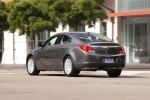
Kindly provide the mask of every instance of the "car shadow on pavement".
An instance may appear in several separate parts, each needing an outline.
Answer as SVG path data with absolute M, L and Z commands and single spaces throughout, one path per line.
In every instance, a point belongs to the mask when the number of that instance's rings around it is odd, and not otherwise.
M 146 78 L 143 76 L 139 76 L 129 75 L 131 76 L 122 75 L 118 77 L 110 77 L 106 75 L 80 75 L 77 77 L 85 77 L 98 78 Z
M 75 77 L 70 77 L 73 78 L 84 78 L 82 77 L 87 78 L 114 78 L 112 77 L 110 77 L 106 75 L 99 75 L 95 74 L 97 75 L 93 74 L 79 74 L 79 75 Z M 133 75 L 121 75 L 120 77 L 113 77 L 115 78 L 150 78 L 150 77 L 143 76 Z M 38 76 L 48 76 L 61 77 L 68 77 L 64 74 L 41 74 Z M 68 78 L 70 78 L 69 76 Z

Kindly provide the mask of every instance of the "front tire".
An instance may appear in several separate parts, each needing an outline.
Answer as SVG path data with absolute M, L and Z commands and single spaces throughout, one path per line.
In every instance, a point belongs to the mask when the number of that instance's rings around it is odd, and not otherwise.
M 65 72 L 66 76 L 73 77 L 77 76 L 80 72 L 80 70 L 76 69 L 75 70 L 74 63 L 72 57 L 69 56 L 65 58 L 64 63 L 64 74 Z
M 110 77 L 119 77 L 122 71 L 122 69 L 117 69 L 119 70 L 111 70 L 107 71 L 107 73 L 109 76 Z
M 29 75 L 39 75 L 40 71 L 38 70 L 37 69 L 34 61 L 33 56 L 30 56 L 28 60 L 27 61 L 26 68 L 27 66 L 27 71 Z

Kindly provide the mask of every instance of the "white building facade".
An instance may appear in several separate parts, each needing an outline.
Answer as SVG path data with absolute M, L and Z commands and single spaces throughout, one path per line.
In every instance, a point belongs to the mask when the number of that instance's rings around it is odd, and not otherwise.
M 9 31 L 5 31 L 3 35 L 3 46 L 2 51 L 3 51 L 1 63 L 4 64 L 25 64 L 26 62 L 26 56 L 29 51 L 32 50 L 32 40 L 28 37 L 25 35 L 19 35 L 18 31 L 17 31 L 14 33 L 10 33 Z M 103 21 L 100 21 L 98 20 L 95 25 L 91 28 L 89 28 L 86 24 L 85 27 L 80 27 L 79 31 L 94 32 L 103 34 L 109 37 L 110 38 L 112 38 L 112 23 L 110 19 L 109 18 Z M 50 32 L 52 33 L 45 32 L 37 35 L 36 38 L 36 45 L 41 41 L 43 41 L 47 39 L 51 36 L 57 33 L 62 32 L 67 32 L 72 31 L 68 26 L 65 28 L 62 27 L 62 25 L 59 25 L 59 26 L 56 31 L 57 32 Z M 115 0 L 111 1 L 113 0 L 106 0 L 105 5 L 110 7 L 111 9 L 115 10 Z M 117 34 L 114 34 L 114 41 L 117 42 L 118 42 L 117 38 L 116 37 Z M 115 27 L 113 28 L 117 28 L 116 26 L 118 25 L 114 24 Z M 110 11 L 104 8 L 106 11 L 110 12 Z M 116 32 L 114 30 L 114 33 L 118 33 Z

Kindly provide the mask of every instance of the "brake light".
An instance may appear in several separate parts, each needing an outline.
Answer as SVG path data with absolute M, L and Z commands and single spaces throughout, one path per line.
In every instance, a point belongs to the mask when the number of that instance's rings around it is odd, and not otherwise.
M 125 53 L 124 47 L 120 47 L 119 49 L 119 53 Z
M 94 48 L 93 48 L 89 46 L 79 46 L 80 48 L 81 49 L 86 52 L 95 53 Z

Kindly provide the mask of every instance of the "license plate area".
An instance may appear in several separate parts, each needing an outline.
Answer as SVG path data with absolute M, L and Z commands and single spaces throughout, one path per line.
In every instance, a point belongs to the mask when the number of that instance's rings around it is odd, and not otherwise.
M 106 63 L 114 63 L 114 59 L 112 58 L 104 58 L 103 62 Z

